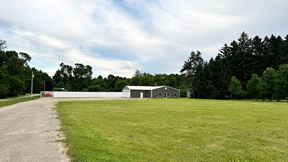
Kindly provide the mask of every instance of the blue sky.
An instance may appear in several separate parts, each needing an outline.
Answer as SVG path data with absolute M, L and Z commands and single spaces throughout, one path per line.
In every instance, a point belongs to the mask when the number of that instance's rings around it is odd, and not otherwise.
M 284 36 L 288 35 L 288 0 L 282 0 L 240 0 L 203 0 L 199 1 L 193 0 L 88 0 L 39 0 L 35 1 L 27 0 L 0 0 L 0 39 L 8 41 L 8 49 L 29 53 L 32 57 L 30 65 L 48 72 L 52 76 L 59 67 L 60 62 L 68 64 L 80 63 L 92 65 L 94 76 L 101 75 L 106 76 L 110 74 L 131 77 L 138 68 L 141 72 L 158 73 L 178 73 L 182 65 L 192 50 L 200 50 L 205 61 L 217 55 L 219 49 L 226 43 L 238 38 L 241 32 L 245 31 L 251 36 L 259 35 L 261 37 L 272 34 Z

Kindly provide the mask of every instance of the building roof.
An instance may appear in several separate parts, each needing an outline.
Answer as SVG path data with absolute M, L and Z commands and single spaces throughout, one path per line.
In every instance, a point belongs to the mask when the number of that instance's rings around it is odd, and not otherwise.
M 166 86 L 128 86 L 124 87 L 127 88 L 131 90 L 152 90 L 165 87 Z

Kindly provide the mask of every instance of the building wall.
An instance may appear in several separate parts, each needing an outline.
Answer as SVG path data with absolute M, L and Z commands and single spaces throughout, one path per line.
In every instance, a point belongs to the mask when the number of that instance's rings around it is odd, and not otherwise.
M 130 98 L 130 90 L 127 90 L 123 89 L 122 92 L 122 97 L 125 98 Z
M 143 98 L 151 98 L 151 91 L 149 90 L 130 90 L 130 97 L 133 98 L 140 98 L 141 91 L 143 94 Z
M 178 98 L 180 97 L 180 92 L 179 90 L 166 86 L 168 87 L 165 87 L 153 90 L 152 92 L 153 94 L 153 98 Z M 161 96 L 160 94 L 161 92 Z M 166 97 L 165 96 L 166 94 Z
M 56 91 L 52 92 L 52 97 L 59 98 L 121 98 L 122 96 L 122 92 L 65 92 Z

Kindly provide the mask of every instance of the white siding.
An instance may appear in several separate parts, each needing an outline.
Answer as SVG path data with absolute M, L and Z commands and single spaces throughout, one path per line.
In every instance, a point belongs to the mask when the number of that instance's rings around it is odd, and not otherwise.
M 122 92 L 53 92 L 53 97 L 58 98 L 121 98 L 122 96 Z
M 122 97 L 125 98 L 130 98 L 130 90 L 125 90 L 123 89 L 122 93 Z

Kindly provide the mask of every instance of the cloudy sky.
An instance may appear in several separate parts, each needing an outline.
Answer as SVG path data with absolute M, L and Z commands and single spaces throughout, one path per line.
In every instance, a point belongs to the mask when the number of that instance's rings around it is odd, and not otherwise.
M 7 41 L 9 50 L 29 53 L 32 57 L 30 65 L 43 70 L 53 75 L 61 62 L 68 64 L 81 63 L 93 66 L 94 76 L 101 75 L 107 76 L 109 74 L 131 77 L 138 68 L 141 72 L 158 73 L 178 73 L 183 63 L 187 58 L 191 50 L 200 50 L 205 61 L 217 55 L 219 47 L 238 38 L 241 32 L 245 31 L 251 36 L 259 35 L 261 37 L 272 34 L 284 36 L 288 34 L 288 0 L 282 0 L 167 0 L 33 0 L 0 0 L 0 39 Z

